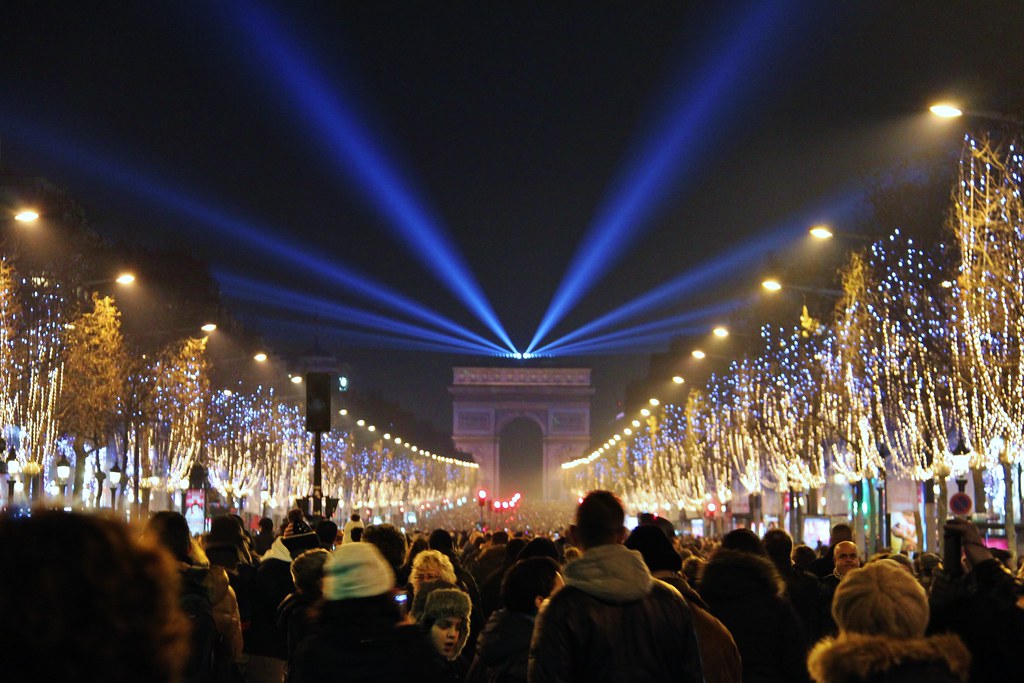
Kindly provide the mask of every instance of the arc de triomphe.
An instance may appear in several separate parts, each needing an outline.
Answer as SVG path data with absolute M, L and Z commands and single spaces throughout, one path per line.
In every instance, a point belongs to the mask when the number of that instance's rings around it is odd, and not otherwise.
M 561 463 L 581 457 L 590 444 L 590 403 L 594 391 L 590 379 L 590 369 L 537 368 L 457 367 L 453 369 L 454 381 L 449 390 L 453 398 L 453 441 L 459 450 L 471 453 L 480 467 L 480 485 L 491 491 L 501 491 L 499 434 L 508 423 L 519 418 L 528 418 L 540 427 L 543 440 L 543 489 L 545 500 L 561 498 Z

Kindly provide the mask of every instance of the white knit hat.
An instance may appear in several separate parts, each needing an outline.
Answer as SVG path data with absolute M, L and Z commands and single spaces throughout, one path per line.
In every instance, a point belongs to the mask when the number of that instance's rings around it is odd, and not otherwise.
M 394 573 L 375 545 L 362 542 L 354 542 L 345 544 L 334 550 L 324 566 L 323 596 L 327 600 L 343 600 L 376 596 L 386 593 L 394 587 Z

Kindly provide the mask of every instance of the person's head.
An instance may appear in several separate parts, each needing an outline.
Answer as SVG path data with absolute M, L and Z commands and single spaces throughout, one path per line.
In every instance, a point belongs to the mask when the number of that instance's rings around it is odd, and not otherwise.
M 722 539 L 721 548 L 729 550 L 733 550 L 756 555 L 763 557 L 767 557 L 767 553 L 761 539 L 758 538 L 754 532 L 748 529 L 742 528 L 728 532 Z
M 448 557 L 438 551 L 429 549 L 421 552 L 414 559 L 410 576 L 410 582 L 412 583 L 414 592 L 419 593 L 423 584 L 439 580 L 455 583 L 456 579 L 454 568 Z
M 525 538 L 515 537 L 509 540 L 505 547 L 505 556 L 503 560 L 503 565 L 506 569 L 516 562 L 520 554 L 527 544 Z
M 624 525 L 625 515 L 622 503 L 616 495 L 609 491 L 598 490 L 588 493 L 576 510 L 575 523 L 570 528 L 571 541 L 583 550 L 599 546 L 622 543 L 629 532 Z
M 331 554 L 325 549 L 320 548 L 305 551 L 293 560 L 291 564 L 291 575 L 295 586 L 298 592 L 313 597 L 319 597 L 322 593 L 322 587 L 324 572 L 324 566 Z
M 559 559 L 559 554 L 557 546 L 551 539 L 543 537 L 537 537 L 532 539 L 524 546 L 517 559 L 520 561 L 537 557 L 549 557 L 557 562 Z
M 245 529 L 239 525 L 238 518 L 232 515 L 219 515 L 210 520 L 210 530 L 205 538 L 210 541 L 220 543 L 234 543 L 240 545 L 244 545 L 247 539 Z
M 282 542 L 288 550 L 293 559 L 303 552 L 320 547 L 320 539 L 306 521 L 301 510 L 293 509 L 288 514 L 289 523 L 286 527 L 282 536 Z
M 262 517 L 259 521 L 258 525 L 260 533 L 269 534 L 274 532 L 274 527 L 273 520 L 268 517 Z
M 352 513 L 350 516 L 350 521 L 354 522 L 358 522 L 361 519 L 359 514 L 357 513 Z
M 362 538 L 364 529 L 361 527 L 356 527 L 351 529 L 349 533 L 349 542 L 360 542 Z
M 191 532 L 185 519 L 180 513 L 173 511 L 159 511 L 152 515 L 146 525 L 144 535 L 168 551 L 177 562 L 192 564 L 192 543 Z
M 498 530 L 492 533 L 490 542 L 491 546 L 497 546 L 506 545 L 509 540 L 509 535 L 507 531 L 503 530 Z
M 790 535 L 783 529 L 776 528 L 767 531 L 762 540 L 766 552 L 770 560 L 781 570 L 788 570 L 792 565 L 792 559 L 793 541 Z
M 315 532 L 322 548 L 329 550 L 334 548 L 338 533 L 338 528 L 337 524 L 330 520 L 325 519 L 317 523 Z
M 672 543 L 660 528 L 653 523 L 649 525 L 636 527 L 630 534 L 624 544 L 627 548 L 640 552 L 648 568 L 652 573 L 660 571 L 678 572 L 682 566 L 682 560 L 680 556 L 675 550 Z
M 346 543 L 334 550 L 323 565 L 323 596 L 325 600 L 336 601 L 369 598 L 383 595 L 390 592 L 394 586 L 394 572 L 374 545 L 367 543 Z
M 840 542 L 853 540 L 853 533 L 852 529 L 848 524 L 842 523 L 838 523 L 831 528 L 830 539 L 829 543 L 830 547 L 834 547 Z
M 856 545 L 851 541 L 842 541 L 837 543 L 834 549 L 834 573 L 840 577 L 844 577 L 852 570 L 860 567 L 860 560 L 859 551 Z
M 390 524 L 381 524 L 368 527 L 363 531 L 362 542 L 374 544 L 394 570 L 400 568 L 405 560 L 407 549 L 405 536 Z
M 501 601 L 505 608 L 511 612 L 532 615 L 536 614 L 543 601 L 552 595 L 564 585 L 557 562 L 549 557 L 534 557 L 516 562 L 506 573 L 501 584 Z
M 30 517 L 0 517 L 0 546 L 17 554 L 17 559 L 0 563 L 0 641 L 10 653 L 17 653 L 4 670 L 5 677 L 22 680 L 19 666 L 45 666 L 36 677 L 51 680 L 140 680 L 164 683 L 179 680 L 189 649 L 189 622 L 178 606 L 180 579 L 173 560 L 155 536 L 136 540 L 122 522 L 91 516 L 39 510 Z
M 439 588 L 430 591 L 426 598 L 423 610 L 418 622 L 426 631 L 439 654 L 446 659 L 451 660 L 458 658 L 468 639 L 470 624 L 471 603 L 468 595 L 457 588 Z
M 806 570 L 817 558 L 815 551 L 807 545 L 801 544 L 794 547 L 791 556 L 792 561 L 795 566 Z
M 439 551 L 449 556 L 453 551 L 453 540 L 451 535 L 446 529 L 435 529 L 430 535 L 428 539 L 428 548 Z
M 836 589 L 832 605 L 832 615 L 841 633 L 857 633 L 903 639 L 917 638 L 923 635 L 929 619 L 929 610 L 927 596 L 923 588 L 907 571 L 891 560 L 882 560 L 858 569 L 851 569 Z
M 574 546 L 566 546 L 564 550 L 564 565 L 567 565 L 581 558 L 582 557 L 582 553 L 580 549 Z
M 700 572 L 705 562 L 699 555 L 692 555 L 683 561 L 681 572 L 691 586 L 696 586 L 697 584 Z

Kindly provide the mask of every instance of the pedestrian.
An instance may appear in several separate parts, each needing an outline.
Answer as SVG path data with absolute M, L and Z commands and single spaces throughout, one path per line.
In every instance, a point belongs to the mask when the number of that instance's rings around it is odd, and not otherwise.
M 519 561 L 508 570 L 501 585 L 501 608 L 492 614 L 477 641 L 477 650 L 467 678 L 470 683 L 526 683 L 528 676 L 529 649 L 537 613 L 544 601 L 559 590 L 564 584 L 558 563 L 550 557 L 534 557 Z
M 289 675 L 289 683 L 319 683 L 344 679 L 348 683 L 409 683 L 437 683 L 442 680 L 441 664 L 428 637 L 417 626 L 404 623 L 404 615 L 394 592 L 394 576 L 390 566 L 372 543 L 344 543 L 333 551 L 324 566 L 323 601 L 315 618 L 312 634 L 299 645 Z
M 723 536 L 721 547 L 715 550 L 703 568 L 698 583 L 698 591 L 713 615 L 721 621 L 733 636 L 741 656 L 744 683 L 799 683 L 808 680 L 805 662 L 808 644 L 798 618 L 785 594 L 785 584 L 774 565 L 770 562 L 760 539 L 748 529 L 736 529 Z
M 639 683 L 670 680 L 696 683 L 704 679 L 690 610 L 678 591 L 652 578 L 640 554 L 621 545 L 629 533 L 624 526 L 625 514 L 621 501 L 610 491 L 595 491 L 588 494 L 576 509 L 576 523 L 570 527 L 570 541 L 582 550 L 582 557 L 564 568 L 565 587 L 552 597 L 537 618 L 530 655 L 529 678 L 532 683 L 566 682 L 593 683 L 629 681 Z
M 838 636 L 826 638 L 816 645 L 808 657 L 808 665 L 812 678 L 818 683 L 860 683 L 868 681 L 891 681 L 931 683 L 967 683 L 970 672 L 970 654 L 957 635 L 947 634 L 924 637 L 929 618 L 928 600 L 924 590 L 910 573 L 893 561 L 886 559 L 849 571 L 836 590 L 832 607 L 833 618 L 838 627 Z
M 463 650 L 468 639 L 471 625 L 470 618 L 472 607 L 468 594 L 457 588 L 447 588 L 439 582 L 434 582 L 421 587 L 421 593 L 417 598 L 417 603 L 422 605 L 422 610 L 418 610 L 417 622 L 428 636 L 442 662 L 442 679 L 447 683 L 464 683 L 469 666 L 467 658 L 463 656 Z
M 164 548 L 132 536 L 123 522 L 78 514 L 40 510 L 27 517 L 0 516 L 0 545 L 6 558 L 0 565 L 0 638 L 6 653 L 0 678 L 9 683 L 36 681 L 146 681 L 152 683 L 174 683 L 180 681 L 188 659 L 190 625 L 179 605 L 179 581 L 174 560 Z

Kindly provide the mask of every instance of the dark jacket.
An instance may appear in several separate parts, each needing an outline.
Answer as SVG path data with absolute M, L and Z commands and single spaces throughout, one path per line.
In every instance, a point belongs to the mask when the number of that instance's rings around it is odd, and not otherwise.
M 681 575 L 675 574 L 664 576 L 659 572 L 656 577 L 677 589 L 687 602 L 694 620 L 694 625 L 706 683 L 742 683 L 742 662 L 736 643 L 726 627 L 715 617 L 711 614 L 707 605 Z
M 318 600 L 299 592 L 292 592 L 280 604 L 277 611 L 277 628 L 286 635 L 288 662 L 293 661 L 298 645 L 313 632 L 313 622 L 311 609 Z
M 677 590 L 651 577 L 641 555 L 617 544 L 589 548 L 582 558 L 565 567 L 566 587 L 554 595 L 538 616 L 530 652 L 529 677 L 531 683 L 560 683 L 570 681 L 593 683 L 629 681 L 635 683 L 674 681 L 697 683 L 704 680 L 690 609 Z
M 409 683 L 441 683 L 444 679 L 444 668 L 439 656 L 423 631 L 417 626 L 401 626 L 397 624 L 399 616 L 388 596 L 324 602 L 314 626 L 314 633 L 300 644 L 289 672 L 289 683 L 319 683 L 342 680 L 348 683 Z
M 742 658 L 743 680 L 747 683 L 798 683 L 808 680 L 805 662 L 807 643 L 797 616 L 785 595 L 784 584 L 774 565 L 766 558 L 739 551 L 719 549 L 704 566 L 698 586 L 699 593 L 709 606 L 711 613 L 723 623 L 733 636 Z
M 952 579 L 942 572 L 935 577 L 930 597 L 931 616 L 928 629 L 928 633 L 951 632 L 959 636 L 972 655 L 972 681 L 992 681 L 1012 678 L 1011 672 L 1020 668 L 1019 660 L 1024 648 L 1024 610 L 1017 606 L 1020 595 L 1021 587 L 996 559 L 978 563 L 967 576 Z
M 248 654 L 272 657 L 287 660 L 287 634 L 277 627 L 277 611 L 279 604 L 295 589 L 290 572 L 291 562 L 290 554 L 279 537 L 274 543 L 270 552 L 262 560 L 256 572 L 252 587 L 252 620 L 250 628 L 244 632 L 245 650 Z
M 493 613 L 478 638 L 476 655 L 469 672 L 467 680 L 471 683 L 527 683 L 529 651 L 535 620 L 532 616 L 501 609 Z
M 961 641 L 955 635 L 946 635 L 904 640 L 890 637 L 848 633 L 836 639 L 826 638 L 815 646 L 808 657 L 808 667 L 816 683 L 965 683 L 969 680 L 970 656 Z
M 800 621 L 809 645 L 813 645 L 820 637 L 827 634 L 821 633 L 822 608 L 822 598 L 820 581 L 816 575 L 791 565 L 786 569 L 779 568 L 777 565 L 786 587 L 786 593 Z

